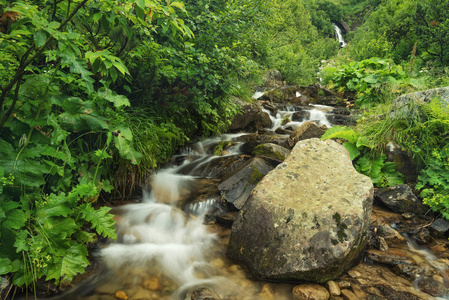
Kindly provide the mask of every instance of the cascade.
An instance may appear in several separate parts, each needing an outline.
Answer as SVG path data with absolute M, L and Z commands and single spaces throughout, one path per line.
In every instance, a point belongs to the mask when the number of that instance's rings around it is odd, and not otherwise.
M 341 49 L 342 48 L 347 46 L 347 44 L 344 40 L 341 29 L 334 23 L 331 24 L 333 25 L 336 37 L 340 44 Z
M 225 257 L 224 252 L 229 236 L 229 230 L 206 220 L 208 211 L 215 209 L 222 210 L 220 195 L 211 192 L 199 200 L 194 191 L 199 180 L 210 180 L 210 185 L 214 184 L 205 170 L 212 168 L 210 164 L 221 159 L 241 155 L 239 138 L 247 133 L 226 134 L 201 140 L 183 149 L 171 159 L 169 164 L 152 176 L 148 190 L 144 191 L 141 201 L 113 208 L 113 212 L 116 216 L 117 240 L 101 247 L 96 255 L 102 266 L 97 275 L 88 279 L 59 299 L 101 299 L 106 294 L 122 299 L 117 293 L 121 292 L 130 299 L 159 299 L 164 300 L 207 299 L 193 297 L 204 290 L 212 295 L 209 299 L 262 300 L 291 300 L 293 284 L 276 284 L 276 289 L 269 283 L 251 281 L 241 267 Z M 320 124 L 331 126 L 325 115 L 332 107 L 313 104 L 306 109 L 309 117 L 302 121 L 291 121 L 292 114 L 298 109 L 292 106 L 279 107 L 276 116 L 271 116 L 273 126 L 265 131 L 272 132 L 280 128 L 298 128 L 305 120 L 312 120 Z M 230 145 L 222 156 L 212 155 L 214 146 L 225 141 Z

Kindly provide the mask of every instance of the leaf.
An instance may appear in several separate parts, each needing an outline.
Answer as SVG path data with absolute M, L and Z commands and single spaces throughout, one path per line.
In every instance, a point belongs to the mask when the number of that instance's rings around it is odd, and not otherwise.
M 109 207 L 102 207 L 98 209 L 93 208 L 90 203 L 86 203 L 81 209 L 81 212 L 85 220 L 91 223 L 93 228 L 95 228 L 98 234 L 115 239 L 116 239 L 116 233 L 114 225 L 115 225 L 115 220 L 113 219 L 113 215 L 109 213 L 110 209 Z
M 26 223 L 28 219 L 28 216 L 26 212 L 21 209 L 15 209 L 17 210 L 9 211 L 8 213 L 5 220 L 3 221 L 2 226 L 3 227 L 14 229 L 20 229 L 25 226 Z
M 6 258 L 0 258 L 0 275 L 3 275 L 11 272 L 13 268 L 10 259 Z
M 105 88 L 103 88 L 98 91 L 98 96 L 103 98 L 114 104 L 114 107 L 129 106 L 130 106 L 130 102 L 129 102 L 128 98 L 123 95 L 119 95 L 113 91 Z
M 58 285 L 61 279 L 65 281 L 70 281 L 79 273 L 84 273 L 85 269 L 89 264 L 89 263 L 86 257 L 88 254 L 86 245 L 78 244 L 74 242 L 69 249 L 65 250 L 60 249 L 58 255 L 55 257 L 53 257 L 55 264 L 49 268 L 49 270 L 46 276 L 46 281 L 54 279 Z
M 34 35 L 34 39 L 36 47 L 38 48 L 42 47 L 45 43 L 47 38 L 46 32 L 44 30 L 40 29 L 36 31 Z
M 334 126 L 331 128 L 329 128 L 321 138 L 323 140 L 334 138 L 342 138 L 347 140 L 352 143 L 356 143 L 359 137 L 359 135 L 353 130 L 348 127 L 344 126 Z
M 356 145 L 352 144 L 354 143 L 344 142 L 343 145 L 348 151 L 350 156 L 351 161 L 352 161 L 359 156 L 361 152 L 359 150 Z
M 119 154 L 124 158 L 130 160 L 132 164 L 138 164 L 142 158 L 142 154 L 136 151 L 132 146 L 132 142 L 126 139 L 122 136 L 117 136 L 114 140 L 115 147 L 119 150 Z
M 172 2 L 171 1 L 170 6 L 172 6 L 176 7 L 182 10 L 183 8 L 184 10 L 184 4 L 180 2 L 176 1 Z

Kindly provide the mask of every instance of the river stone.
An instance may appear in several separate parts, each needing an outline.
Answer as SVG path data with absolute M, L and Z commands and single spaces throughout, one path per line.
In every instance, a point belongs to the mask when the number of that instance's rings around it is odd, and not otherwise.
M 397 171 L 404 175 L 406 182 L 416 182 L 418 176 L 417 171 L 417 166 L 415 161 L 409 153 L 404 149 L 398 145 L 390 142 L 385 146 L 385 152 L 388 161 L 395 163 L 397 167 Z
M 243 105 L 239 103 L 241 106 L 241 111 L 236 115 L 232 121 L 230 126 L 229 126 L 228 130 L 232 132 L 239 131 L 247 131 L 249 132 L 271 127 L 271 121 L 270 117 L 268 113 L 262 111 L 260 107 L 256 104 L 252 103 L 253 104 L 245 104 Z
M 329 299 L 330 295 L 328 291 L 323 286 L 316 284 L 300 284 L 302 285 L 295 286 L 292 291 L 293 297 L 294 300 L 325 300 Z
M 445 233 L 449 231 L 449 222 L 443 219 L 439 218 L 432 223 L 430 227 L 430 231 L 434 237 L 438 238 L 443 237 Z
M 281 161 L 285 160 L 286 157 L 290 154 L 290 150 L 276 144 L 270 143 L 266 143 L 258 146 L 254 148 L 253 153 L 255 155 L 259 155 L 265 157 L 270 158 Z
M 248 198 L 251 192 L 256 185 L 272 168 L 263 158 L 252 158 L 240 170 L 219 185 L 218 188 L 221 194 L 222 199 L 225 199 L 228 203 L 232 203 L 237 209 L 241 209 L 241 208 Z
M 287 159 L 264 177 L 257 185 L 246 202 L 233 225 L 227 252 L 228 256 L 245 266 L 255 278 L 264 280 L 295 281 L 304 281 L 322 283 L 335 279 L 358 263 L 364 253 L 373 199 L 373 186 L 370 178 L 357 172 L 353 166 L 346 149 L 335 141 L 329 140 L 323 141 L 315 138 L 298 142 Z
M 320 138 L 326 131 L 325 129 L 319 126 L 314 122 L 308 121 L 306 121 L 292 133 L 290 135 L 287 141 L 292 148 L 298 141 L 299 141 L 312 138 Z
M 387 187 L 379 189 L 376 194 L 379 199 L 392 211 L 398 213 L 413 213 L 416 215 L 423 215 L 429 210 L 422 203 L 414 194 L 411 188 L 407 184 L 400 185 L 391 187 Z

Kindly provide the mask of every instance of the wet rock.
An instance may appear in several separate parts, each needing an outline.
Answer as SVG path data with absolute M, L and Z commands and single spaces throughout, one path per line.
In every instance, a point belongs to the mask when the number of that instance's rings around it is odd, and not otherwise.
M 407 239 L 400 234 L 399 232 L 388 225 L 384 225 L 377 228 L 377 234 L 382 237 L 387 241 L 388 245 L 392 247 L 399 247 L 406 246 L 407 244 Z
M 377 246 L 380 251 L 387 252 L 389 248 L 387 243 L 384 237 L 380 236 L 378 236 L 377 239 Z
M 256 131 L 264 128 L 271 127 L 271 120 L 268 113 L 262 111 L 260 107 L 256 104 L 244 104 L 241 109 L 240 113 L 236 115 L 228 129 L 230 132 L 241 131 Z
M 264 284 L 262 288 L 260 293 L 259 294 L 262 299 L 271 300 L 275 300 L 276 298 L 275 291 L 273 287 L 273 285 L 268 283 L 269 284 Z
M 404 175 L 405 181 L 406 183 L 412 182 L 416 182 L 418 174 L 417 173 L 417 166 L 415 161 L 409 153 L 404 149 L 398 145 L 391 142 L 386 145 L 385 149 L 385 153 L 387 157 L 387 161 L 395 163 L 397 167 L 397 171 Z
M 348 300 L 356 300 L 360 299 L 351 291 L 346 289 L 342 289 L 344 290 L 341 290 L 341 293 L 343 297 L 343 299 Z
M 242 208 L 233 225 L 227 255 L 246 266 L 252 275 L 257 279 L 303 281 L 323 283 L 337 278 L 360 260 L 367 240 L 367 231 L 371 212 L 373 188 L 371 180 L 355 171 L 345 148 L 332 140 L 324 141 L 317 139 L 308 139 L 298 143 L 284 162 L 279 165 L 259 182 Z
M 296 98 L 296 94 L 299 90 L 297 86 L 281 86 L 283 87 L 276 88 L 270 91 L 264 93 L 259 99 L 264 100 L 269 100 L 269 101 L 278 103 L 289 102 L 293 99 Z
M 432 223 L 430 227 L 430 231 L 433 236 L 437 238 L 440 238 L 444 236 L 449 230 L 449 222 L 443 219 L 439 218 L 440 219 L 437 219 Z
M 254 155 L 269 159 L 271 158 L 277 160 L 281 162 L 282 161 L 290 154 L 290 150 L 281 146 L 275 144 L 269 143 L 265 143 L 267 144 L 262 144 L 254 148 L 253 153 Z
M 323 286 L 315 284 L 300 284 L 302 285 L 295 286 L 293 289 L 293 299 L 296 300 L 325 300 L 329 299 L 330 295 L 328 291 Z
M 115 295 L 116 298 L 119 299 L 123 300 L 127 300 L 128 298 L 127 294 L 124 291 L 120 290 L 116 292 Z
M 388 208 L 397 213 L 404 213 L 409 212 L 413 213 L 417 215 L 421 215 L 425 214 L 428 210 L 422 203 L 414 194 L 411 188 L 407 185 L 403 184 L 403 185 L 382 188 L 377 191 L 377 196 Z
M 268 110 L 272 116 L 276 116 L 278 110 L 276 106 L 274 106 L 271 102 L 267 101 L 260 101 L 260 103 L 264 109 Z
M 316 84 L 300 88 L 300 93 L 305 96 L 309 97 L 312 104 L 319 104 L 333 106 L 340 105 L 344 105 L 346 104 L 342 97 L 341 97 L 335 92 L 322 86 Z
M 201 288 L 193 291 L 193 292 L 186 296 L 185 300 L 220 300 L 221 298 L 213 291 L 209 289 L 205 288 Z
M 420 268 L 414 265 L 400 263 L 395 266 L 394 266 L 393 270 L 397 275 L 401 275 L 409 279 L 414 279 L 418 277 L 420 272 Z
M 381 291 L 384 296 L 385 297 L 390 300 L 423 300 L 424 298 L 419 297 L 411 293 L 404 291 L 398 291 L 393 288 L 393 287 L 385 285 L 377 285 L 376 287 Z
M 155 278 L 151 278 L 144 281 L 142 285 L 145 289 L 153 291 L 161 290 L 162 288 L 161 283 L 160 285 L 160 281 L 156 276 Z
M 326 284 L 326 286 L 331 296 L 339 296 L 341 293 L 340 287 L 338 285 L 335 281 L 328 281 Z
M 291 117 L 292 121 L 303 122 L 304 120 L 308 120 L 310 117 L 310 112 L 306 110 L 301 110 L 303 111 L 298 111 L 294 113 L 293 113 Z
M 432 243 L 433 243 L 434 240 L 428 229 L 424 228 L 418 228 L 418 229 L 412 232 L 409 232 L 411 238 L 419 245 L 428 245 Z
M 329 122 L 333 125 L 347 126 L 351 126 L 356 124 L 356 118 L 352 116 L 336 114 L 337 115 L 328 115 L 327 118 Z
M 397 249 L 393 252 L 393 250 L 389 252 L 385 252 L 374 249 L 368 249 L 366 252 L 366 257 L 376 262 L 394 266 L 401 263 L 410 265 L 414 264 L 412 259 L 408 258 L 407 254 Z
M 334 114 L 343 115 L 350 115 L 351 113 L 349 109 L 345 107 L 339 107 L 332 110 L 333 115 Z
M 225 199 L 228 203 L 232 203 L 237 209 L 241 209 L 244 204 L 247 200 L 251 192 L 256 185 L 272 168 L 263 158 L 252 158 L 236 173 L 218 186 L 222 199 Z
M 422 291 L 435 297 L 443 297 L 449 295 L 449 287 L 447 287 L 444 283 L 437 281 L 436 281 L 431 277 L 423 277 L 425 278 L 420 278 L 418 281 L 418 289 Z
M 306 95 L 301 95 L 301 96 L 291 99 L 291 103 L 297 105 L 305 106 L 309 105 L 311 101 L 310 101 L 309 97 L 305 96 Z
M 302 140 L 304 140 L 312 138 L 321 138 L 321 137 L 326 131 L 315 123 L 310 121 L 306 121 L 291 134 L 287 141 L 290 147 L 292 148 L 298 142 Z

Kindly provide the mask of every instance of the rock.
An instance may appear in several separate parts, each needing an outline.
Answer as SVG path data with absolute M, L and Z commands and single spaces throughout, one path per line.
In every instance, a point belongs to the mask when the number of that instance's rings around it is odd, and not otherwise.
M 299 90 L 297 86 L 281 86 L 283 87 L 276 88 L 272 90 L 265 93 L 258 99 L 264 100 L 268 100 L 272 102 L 279 103 L 289 102 L 293 99 L 297 97 L 296 94 Z
M 378 288 L 387 299 L 392 300 L 423 300 L 423 298 L 421 298 L 411 293 L 404 291 L 396 291 L 393 287 L 385 285 L 381 284 L 383 285 L 377 285 L 376 288 Z
M 340 287 L 338 285 L 335 281 L 329 281 L 326 283 L 327 289 L 328 289 L 331 296 L 339 296 L 341 293 Z
M 271 127 L 271 120 L 268 113 L 262 111 L 260 107 L 256 104 L 253 103 L 249 104 L 245 104 L 243 105 L 240 113 L 235 116 L 231 124 L 228 129 L 230 132 L 241 131 L 255 131 L 259 130 L 263 128 Z
M 351 113 L 349 109 L 345 107 L 339 107 L 332 110 L 333 115 L 334 114 L 343 115 L 350 115 Z
M 267 144 L 262 144 L 254 148 L 253 153 L 253 154 L 257 156 L 261 156 L 265 158 L 271 158 L 279 161 L 283 161 L 290 154 L 290 150 L 281 146 L 271 143 L 265 143 Z
M 397 171 L 404 175 L 405 183 L 416 182 L 418 174 L 417 173 L 417 166 L 415 161 L 407 151 L 398 145 L 391 142 L 386 145 L 385 149 L 385 153 L 387 157 L 387 161 L 395 163 L 397 167 Z
M 378 236 L 377 239 L 377 245 L 379 250 L 383 252 L 387 252 L 389 248 L 387 243 L 384 237 L 380 236 Z
M 11 283 L 7 276 L 0 276 L 0 299 L 7 299 L 8 291 L 11 286 Z
M 385 225 L 378 227 L 377 234 L 385 239 L 389 245 L 393 247 L 397 247 L 406 246 L 407 244 L 407 239 L 400 234 L 399 232 L 392 228 L 388 225 Z
M 382 188 L 377 191 L 377 197 L 390 209 L 394 212 L 399 213 L 404 213 L 409 212 L 413 213 L 417 215 L 424 215 L 428 210 L 422 203 L 414 194 L 411 188 L 408 185 L 404 184 L 402 185 Z
M 326 131 L 315 123 L 310 121 L 306 121 L 291 134 L 287 141 L 289 143 L 290 147 L 294 147 L 295 144 L 300 141 L 312 138 L 320 138 Z
M 435 297 L 444 297 L 448 295 L 449 295 L 449 287 L 447 287 L 444 283 L 437 281 L 436 281 L 431 277 L 423 277 L 425 278 L 420 278 L 418 281 L 418 289 L 422 291 Z
M 341 293 L 343 297 L 343 299 L 350 300 L 359 300 L 359 299 L 352 291 L 345 289 L 344 288 L 341 292 Z
M 346 102 L 335 92 L 322 86 L 315 84 L 316 85 L 311 85 L 304 87 L 300 87 L 300 93 L 305 96 L 309 98 L 312 104 L 319 104 L 332 106 L 341 105 L 346 105 Z
M 294 112 L 291 117 L 292 121 L 303 122 L 304 120 L 308 120 L 310 117 L 310 112 L 306 110 L 302 110 L 300 111 Z
M 412 265 L 408 264 L 398 263 L 393 269 L 393 270 L 395 273 L 395 274 L 404 276 L 406 278 L 410 279 L 414 279 L 418 277 L 419 275 L 420 270 L 419 267 Z
M 292 99 L 291 98 L 291 103 L 296 105 L 307 106 L 310 104 L 310 100 L 307 96 L 303 95 L 300 96 Z
M 424 228 L 418 228 L 418 229 L 412 232 L 409 232 L 411 238 L 419 245 L 427 245 L 431 244 L 434 240 L 428 229 Z
M 152 278 L 151 278 L 144 281 L 142 285 L 145 289 L 153 291 L 161 290 L 162 288 L 162 287 L 158 278 L 156 277 Z
M 449 87 L 443 87 L 441 88 L 437 88 L 431 89 L 424 91 L 415 92 L 402 95 L 397 98 L 393 100 L 389 114 L 392 119 L 399 119 L 410 118 L 411 116 L 418 117 L 421 113 L 419 108 L 423 104 L 430 101 L 433 98 L 440 98 L 443 103 L 449 104 Z
M 318 139 L 308 139 L 298 143 L 284 162 L 279 165 L 259 182 L 242 208 L 233 225 L 227 255 L 244 265 L 256 279 L 292 281 L 305 281 L 323 283 L 338 277 L 356 264 L 361 259 L 367 239 L 367 234 L 373 199 L 373 185 L 369 178 L 356 172 L 345 148 L 332 140 L 322 141 Z
M 263 158 L 252 158 L 237 172 L 219 185 L 218 188 L 223 199 L 225 199 L 228 203 L 232 203 L 237 209 L 241 209 L 241 208 L 247 200 L 251 192 L 256 185 L 272 168 Z
M 124 291 L 120 290 L 116 292 L 115 295 L 115 296 L 117 299 L 126 300 L 128 299 L 128 297 Z
M 385 252 L 374 249 L 370 249 L 366 250 L 366 257 L 376 262 L 394 266 L 400 263 L 411 265 L 414 263 L 411 259 L 407 257 L 407 253 L 401 253 L 398 249 L 398 251 L 390 253 L 391 252 Z
M 220 300 L 221 298 L 213 291 L 209 289 L 205 288 L 201 288 L 195 290 L 190 294 L 186 296 L 185 300 Z
M 440 219 L 437 219 L 432 223 L 430 227 L 430 231 L 433 236 L 437 238 L 443 237 L 449 230 L 449 222 L 443 219 L 439 218 Z
M 325 300 L 329 299 L 330 295 L 328 291 L 323 286 L 315 284 L 300 284 L 302 285 L 295 286 L 293 289 L 293 299 L 296 300 Z
M 352 116 L 336 114 L 334 115 L 328 115 L 327 118 L 330 123 L 334 125 L 347 126 L 351 126 L 356 125 L 356 118 Z
M 262 79 L 263 83 L 263 87 L 268 88 L 275 88 L 279 87 L 283 85 L 282 78 L 282 74 L 277 70 L 270 70 L 263 75 Z

